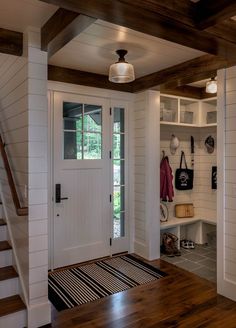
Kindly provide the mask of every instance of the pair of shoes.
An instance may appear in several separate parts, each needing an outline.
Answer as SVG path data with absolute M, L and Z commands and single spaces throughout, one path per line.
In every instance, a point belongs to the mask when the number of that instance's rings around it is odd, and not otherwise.
M 181 244 L 180 242 L 182 248 L 189 249 L 194 249 L 195 247 L 195 243 L 193 241 L 189 240 L 181 240 Z
M 169 257 L 180 256 L 181 254 L 181 253 L 176 245 L 176 243 L 178 240 L 177 236 L 173 235 L 175 234 L 168 233 L 164 233 L 162 236 L 162 250 L 164 254 L 165 254 Z

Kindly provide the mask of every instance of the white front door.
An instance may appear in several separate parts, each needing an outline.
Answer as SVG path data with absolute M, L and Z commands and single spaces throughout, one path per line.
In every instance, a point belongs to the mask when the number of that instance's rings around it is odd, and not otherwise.
M 54 268 L 73 264 L 105 256 L 110 255 L 111 217 L 111 208 L 110 195 L 111 191 L 110 156 L 110 112 L 108 100 L 92 97 L 86 97 L 72 94 L 60 93 L 54 93 L 54 130 L 53 134 L 54 144 L 53 158 L 54 168 L 54 212 L 53 235 L 53 264 Z

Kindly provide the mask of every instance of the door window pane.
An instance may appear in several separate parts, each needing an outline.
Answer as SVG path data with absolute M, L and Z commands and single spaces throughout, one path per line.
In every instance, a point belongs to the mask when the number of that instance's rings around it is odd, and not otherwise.
M 113 177 L 114 185 L 124 185 L 124 160 L 120 161 L 121 160 L 114 160 L 113 163 Z
M 64 159 L 102 159 L 102 107 L 98 105 L 92 105 L 77 103 L 67 102 L 63 102 L 63 113 L 64 141 Z
M 116 159 L 120 159 L 118 158 L 124 159 L 124 145 L 125 135 L 123 134 L 114 134 L 113 137 L 113 150 L 114 158 Z
M 120 133 L 124 133 L 124 108 L 114 108 L 114 132 Z
M 64 133 L 64 159 L 82 159 L 82 134 L 78 132 L 74 132 L 66 131 Z
M 84 131 L 93 132 L 100 132 L 101 134 L 102 120 L 102 110 L 101 106 L 93 105 L 86 105 L 88 104 L 84 105 Z
M 84 159 L 101 159 L 101 135 L 97 133 L 84 133 L 83 136 L 83 149 Z

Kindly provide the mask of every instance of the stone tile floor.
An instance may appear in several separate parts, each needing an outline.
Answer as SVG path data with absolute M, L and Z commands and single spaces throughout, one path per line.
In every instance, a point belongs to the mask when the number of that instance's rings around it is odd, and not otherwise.
M 181 256 L 169 257 L 164 254 L 161 255 L 161 259 L 173 264 L 186 270 L 194 273 L 206 279 L 216 283 L 216 245 L 210 245 L 206 244 L 204 245 L 195 245 L 195 249 L 188 249 L 180 248 Z

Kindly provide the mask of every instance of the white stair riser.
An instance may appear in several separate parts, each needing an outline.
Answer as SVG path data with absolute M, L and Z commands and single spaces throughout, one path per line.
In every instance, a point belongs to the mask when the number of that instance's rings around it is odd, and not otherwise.
M 22 311 L 17 312 L 1 317 L 0 318 L 0 327 L 9 328 L 21 328 L 26 327 L 27 322 L 26 315 L 26 310 L 22 310 Z
M 0 218 L 3 218 L 3 207 L 0 203 Z
M 17 276 L 16 278 L 0 281 L 0 292 L 1 298 L 4 298 L 18 294 L 19 294 L 19 280 Z
M 7 239 L 7 235 L 6 226 L 0 226 L 0 241 L 6 240 Z
M 13 265 L 12 264 L 12 250 L 8 250 L 4 251 L 1 251 L 0 254 L 0 268 L 7 266 Z

